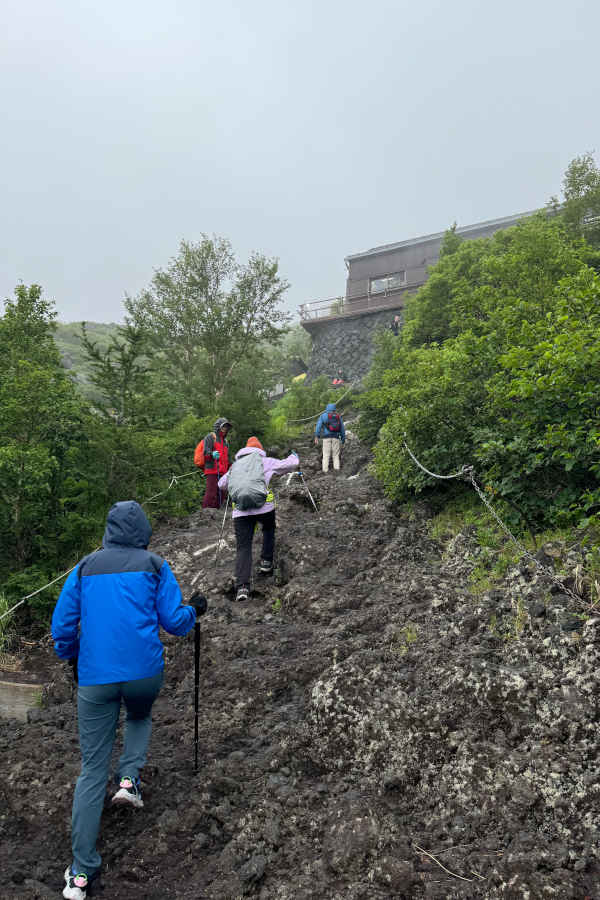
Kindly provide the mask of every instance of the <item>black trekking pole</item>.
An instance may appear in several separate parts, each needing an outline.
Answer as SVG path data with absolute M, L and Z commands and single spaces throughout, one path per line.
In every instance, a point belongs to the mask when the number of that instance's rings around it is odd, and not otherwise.
M 199 711 L 199 672 L 200 650 L 200 626 L 199 617 L 205 614 L 207 607 L 207 601 L 206 597 L 197 591 L 189 600 L 189 605 L 193 606 L 196 612 L 195 633 L 194 662 L 194 709 L 195 713 L 194 736 L 195 753 L 194 756 L 194 772 L 197 773 L 198 767 L 198 748 L 199 738 L 198 733 Z

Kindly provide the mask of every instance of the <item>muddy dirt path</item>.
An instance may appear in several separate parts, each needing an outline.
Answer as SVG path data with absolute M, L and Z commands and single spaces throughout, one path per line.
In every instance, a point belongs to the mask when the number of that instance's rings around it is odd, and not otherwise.
M 298 445 L 307 482 L 321 510 L 316 516 L 297 477 L 278 480 L 278 563 L 273 579 L 256 579 L 250 603 L 234 604 L 228 592 L 234 557 L 233 531 L 229 522 L 216 571 L 213 549 L 222 521 L 202 513 L 157 528 L 151 547 L 169 560 L 187 596 L 194 585 L 207 591 L 210 607 L 202 623 L 199 773 L 193 773 L 193 633 L 185 639 L 167 638 L 166 680 L 155 710 L 149 761 L 143 773 L 144 811 L 105 808 L 99 848 L 104 860 L 101 898 L 231 900 L 245 896 L 273 900 L 412 898 L 600 898 L 600 871 L 597 863 L 600 780 L 598 773 L 598 686 L 600 628 L 596 620 L 571 622 L 563 597 L 525 566 L 507 573 L 505 589 L 473 599 L 467 581 L 477 551 L 467 533 L 454 540 L 446 552 L 428 536 L 426 512 L 399 515 L 367 473 L 367 452 L 350 436 L 341 476 L 320 474 L 315 450 L 305 441 Z M 80 759 L 68 673 L 46 648 L 52 676 L 45 709 L 35 710 L 28 725 L 0 722 L 0 898 L 58 897 L 70 851 L 68 817 Z M 516 602 L 523 611 L 518 640 L 509 638 Z

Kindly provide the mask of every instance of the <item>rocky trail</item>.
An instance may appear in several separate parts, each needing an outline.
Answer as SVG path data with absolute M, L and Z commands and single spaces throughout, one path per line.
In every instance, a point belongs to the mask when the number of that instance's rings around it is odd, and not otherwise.
M 199 772 L 194 775 L 193 636 L 167 639 L 166 682 L 156 706 L 149 761 L 143 773 L 144 810 L 104 809 L 99 848 L 104 862 L 101 898 L 231 900 L 247 897 L 265 900 L 375 900 L 385 898 L 600 898 L 599 836 L 598 695 L 600 664 L 600 620 L 573 617 L 568 598 L 530 563 L 508 570 L 502 588 L 474 598 L 467 583 L 478 550 L 472 534 L 461 534 L 445 547 L 430 538 L 426 510 L 407 512 L 390 505 L 367 472 L 368 452 L 350 435 L 341 476 L 321 474 L 315 449 L 306 442 L 298 445 L 308 485 L 320 509 L 316 516 L 298 477 L 279 479 L 277 567 L 273 579 L 256 579 L 250 602 L 235 605 L 229 593 L 235 544 L 229 520 L 216 570 L 213 557 L 222 519 L 201 513 L 158 527 L 150 548 L 169 559 L 187 597 L 194 586 L 207 592 L 210 609 L 202 621 Z M 27 724 L 0 721 L 0 898 L 60 897 L 63 870 L 70 858 L 69 823 L 73 788 L 79 769 L 78 741 L 67 666 L 53 659 L 50 644 L 44 648 L 50 673 L 45 708 L 33 711 Z M 567 572 L 576 569 L 581 550 L 558 551 Z

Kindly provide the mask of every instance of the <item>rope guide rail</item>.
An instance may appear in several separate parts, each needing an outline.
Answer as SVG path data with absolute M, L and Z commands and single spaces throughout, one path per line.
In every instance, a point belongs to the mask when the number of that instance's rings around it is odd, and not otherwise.
M 310 421 L 318 417 L 322 414 L 323 410 L 314 415 L 305 418 L 297 419 L 288 419 L 286 420 L 288 424 L 295 423 L 300 423 Z M 339 398 L 335 401 L 336 405 L 343 400 L 352 389 L 356 382 L 352 382 L 349 386 L 347 391 Z
M 62 573 L 46 584 L 21 598 L 16 604 L 0 616 L 0 622 L 16 610 L 25 602 L 62 579 L 68 575 L 77 567 L 78 563 L 66 571 Z M 165 494 L 180 482 L 179 481 L 192 475 L 201 474 L 200 469 L 180 475 L 173 475 L 169 484 L 166 489 L 155 494 L 141 502 L 142 506 L 148 503 L 154 502 L 157 498 Z M 92 553 L 102 548 L 97 547 Z
M 446 475 L 433 472 L 425 467 L 418 459 L 403 437 L 402 444 L 416 466 L 429 476 L 439 480 L 450 480 L 458 478 L 462 478 L 468 481 L 499 526 L 522 554 L 530 560 L 542 573 L 548 577 L 560 588 L 561 592 L 566 594 L 578 604 L 585 603 L 582 599 L 556 577 L 555 573 L 543 565 L 513 534 L 497 513 L 477 482 L 474 475 L 474 467 L 470 465 L 464 465 L 456 472 Z M 41 587 L 23 597 L 12 607 L 0 616 L 0 621 L 10 615 L 25 602 L 70 574 L 76 568 L 76 564 Z M 153 502 L 177 485 L 180 480 L 201 473 L 198 469 L 181 475 L 173 475 L 167 488 L 142 501 L 141 506 Z M 320 415 L 318 412 L 317 416 L 312 416 L 307 419 L 290 421 L 308 421 Z M 340 400 L 353 388 L 352 383 Z M 316 511 L 316 506 L 309 491 L 310 498 Z
M 468 481 L 499 526 L 522 554 L 530 560 L 542 573 L 548 577 L 560 588 L 561 592 L 569 596 L 579 605 L 586 605 L 584 600 L 559 580 L 553 571 L 544 566 L 513 534 L 497 513 L 477 482 L 474 475 L 474 467 L 470 465 L 464 465 L 456 472 L 449 475 L 440 475 L 429 470 L 419 461 L 403 437 L 402 442 L 404 447 L 413 461 L 423 472 L 432 477 L 441 480 L 446 480 L 458 478 L 462 478 Z

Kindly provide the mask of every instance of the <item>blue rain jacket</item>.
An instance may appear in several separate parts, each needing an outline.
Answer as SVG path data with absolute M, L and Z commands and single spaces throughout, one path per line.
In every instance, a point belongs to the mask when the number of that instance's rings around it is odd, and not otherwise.
M 113 505 L 108 514 L 102 549 L 86 556 L 69 576 L 61 592 L 52 617 L 52 631 L 56 652 L 61 659 L 78 658 L 79 684 L 84 685 L 116 683 L 150 677 L 161 671 L 164 665 L 163 646 L 159 637 L 159 625 L 173 635 L 184 635 L 193 627 L 196 617 L 194 609 L 183 605 L 180 588 L 168 564 L 160 557 L 146 550 L 153 530 L 140 505 L 134 501 L 123 501 Z
M 339 438 L 344 445 L 346 438 L 344 424 L 340 414 L 340 432 L 331 432 L 327 426 L 328 420 L 328 413 L 336 411 L 336 404 L 334 403 L 327 404 L 325 412 L 323 412 L 316 423 L 315 432 L 315 437 L 328 438 Z

